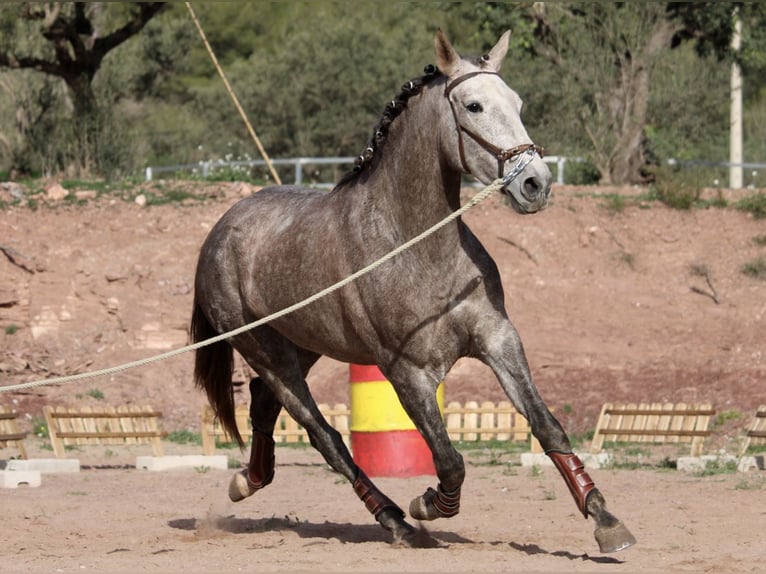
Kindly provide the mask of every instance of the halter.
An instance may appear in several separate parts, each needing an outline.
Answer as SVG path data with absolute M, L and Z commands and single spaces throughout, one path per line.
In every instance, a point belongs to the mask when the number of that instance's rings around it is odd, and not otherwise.
M 532 150 L 532 156 L 535 152 L 542 158 L 544 154 L 544 148 L 531 143 L 527 144 L 523 144 L 507 149 L 502 149 L 489 142 L 479 135 L 460 124 L 453 102 L 449 97 L 452 90 L 461 83 L 478 75 L 487 74 L 499 76 L 496 72 L 486 71 L 473 71 L 459 77 L 445 86 L 444 95 L 449 102 L 458 132 L 459 154 L 462 166 L 466 173 L 471 173 L 466 161 L 462 133 L 464 132 L 483 148 L 491 153 L 497 159 L 498 165 L 498 178 L 503 177 L 503 168 L 506 161 L 527 151 Z

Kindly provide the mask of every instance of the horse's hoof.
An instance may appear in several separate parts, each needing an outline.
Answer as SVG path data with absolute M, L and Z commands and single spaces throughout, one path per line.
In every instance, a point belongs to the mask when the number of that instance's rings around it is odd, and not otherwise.
M 232 478 L 230 482 L 228 494 L 231 501 L 236 502 L 240 501 L 254 494 L 259 489 L 253 485 L 247 477 L 248 472 L 247 468 L 243 470 L 235 474 Z
M 628 548 L 636 543 L 636 539 L 624 525 L 621 521 L 614 525 L 609 527 L 600 527 L 596 529 L 594 534 L 602 553 L 608 553 L 620 551 Z
M 430 488 L 429 487 L 425 494 L 417 497 L 412 500 L 409 507 L 409 513 L 411 517 L 418 520 L 429 521 L 433 520 L 441 516 L 433 504 L 433 499 L 437 492 Z

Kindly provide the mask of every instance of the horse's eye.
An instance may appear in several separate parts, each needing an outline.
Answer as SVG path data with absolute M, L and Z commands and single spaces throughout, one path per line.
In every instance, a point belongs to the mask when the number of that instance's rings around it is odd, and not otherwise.
M 480 103 L 475 102 L 471 102 L 473 103 L 469 103 L 466 107 L 470 113 L 478 113 L 484 110 Z

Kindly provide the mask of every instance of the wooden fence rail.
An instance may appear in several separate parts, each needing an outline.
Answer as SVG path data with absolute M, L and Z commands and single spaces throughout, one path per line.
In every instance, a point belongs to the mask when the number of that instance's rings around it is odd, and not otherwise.
M 450 403 L 444 410 L 446 425 L 451 439 L 458 441 L 496 440 L 505 441 L 530 441 L 530 447 L 533 452 L 541 452 L 541 447 L 531 435 L 528 423 L 509 402 L 502 402 L 497 405 L 491 402 L 484 402 L 480 405 L 473 400 L 463 406 L 455 402 Z M 208 406 L 204 406 L 201 417 L 203 454 L 208 455 L 215 454 L 216 439 L 223 443 L 232 441 L 215 418 L 212 409 Z M 273 436 L 276 443 L 291 443 L 308 442 L 308 436 L 305 430 L 282 409 Z M 319 409 L 335 429 L 339 431 L 348 446 L 350 435 L 349 425 L 350 411 L 346 404 L 337 404 L 332 407 L 320 403 Z M 247 407 L 239 406 L 236 410 L 237 429 L 245 440 L 249 441 L 252 433 L 249 422 L 249 413 Z
M 741 455 L 744 455 L 750 446 L 761 445 L 766 445 L 766 405 L 760 405 L 757 410 L 750 427 L 746 432 L 745 439 L 742 446 Z
M 691 456 L 699 456 L 702 452 L 704 439 L 712 433 L 708 429 L 710 417 L 716 413 L 710 404 L 692 405 L 667 403 L 617 404 L 605 403 L 602 408 L 596 427 L 591 447 L 592 454 L 600 452 L 605 441 L 626 442 L 679 443 L 691 443 Z
M 27 436 L 27 432 L 21 432 L 17 423 L 18 413 L 10 409 L 0 405 L 0 448 L 5 448 L 9 446 L 14 446 L 18 449 L 21 459 L 27 459 L 27 454 L 22 440 Z
M 57 458 L 66 458 L 66 446 L 81 445 L 103 445 L 145 444 L 151 443 L 154 456 L 164 456 L 161 438 L 166 434 L 159 430 L 158 420 L 162 413 L 147 406 L 136 406 L 104 407 L 96 410 L 89 407 L 71 408 L 45 406 L 43 409 L 51 442 Z

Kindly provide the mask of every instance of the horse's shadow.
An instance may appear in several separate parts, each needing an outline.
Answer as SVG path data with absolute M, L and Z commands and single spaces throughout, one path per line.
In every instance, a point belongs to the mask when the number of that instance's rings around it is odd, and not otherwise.
M 205 519 L 185 518 L 170 520 L 168 524 L 171 528 L 209 535 L 217 531 L 235 534 L 246 534 L 264 532 L 292 531 L 302 538 L 309 539 L 335 539 L 342 543 L 391 542 L 391 536 L 377 524 L 360 524 L 330 522 L 318 523 L 302 521 L 286 516 L 254 519 L 250 518 L 239 518 L 233 515 L 210 517 Z M 524 544 L 498 541 L 478 544 L 488 544 L 494 546 L 506 546 L 529 555 L 544 555 L 562 558 L 572 561 L 577 560 L 600 564 L 621 564 L 625 562 L 610 556 L 591 556 L 587 554 L 575 554 L 564 550 L 548 551 L 535 544 Z M 423 547 L 444 547 L 455 544 L 475 544 L 476 542 L 452 532 L 427 530 L 421 526 Z
M 528 555 L 538 555 L 538 554 L 565 558 L 571 561 L 576 560 L 584 561 L 601 564 L 623 564 L 624 561 L 608 556 L 591 556 L 586 553 L 580 554 L 574 554 L 570 552 L 562 550 L 554 551 L 548 551 L 535 544 L 521 544 L 514 542 L 495 542 L 500 545 L 506 544 L 515 550 L 521 551 Z
M 239 534 L 282 531 L 292 531 L 302 538 L 311 539 L 336 539 L 342 543 L 391 542 L 391 536 L 377 524 L 358 524 L 329 522 L 319 523 L 297 520 L 287 516 L 254 519 L 248 518 L 239 518 L 232 515 L 226 516 L 210 517 L 205 519 L 185 518 L 170 520 L 167 524 L 172 528 L 200 533 L 211 533 L 217 531 Z M 432 547 L 460 543 L 471 543 L 472 541 L 454 533 L 443 531 L 431 531 L 421 527 L 420 533 L 423 546 Z

